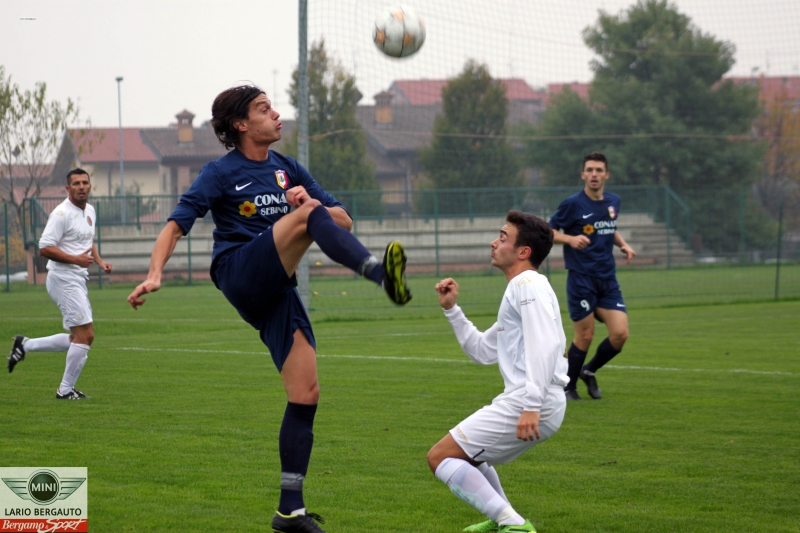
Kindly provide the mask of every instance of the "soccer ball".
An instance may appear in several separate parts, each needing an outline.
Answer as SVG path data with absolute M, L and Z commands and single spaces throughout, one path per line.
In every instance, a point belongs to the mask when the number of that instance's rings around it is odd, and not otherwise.
M 376 18 L 373 33 L 373 41 L 380 51 L 389 56 L 398 58 L 410 56 L 419 50 L 423 44 L 426 36 L 425 27 L 421 18 L 410 8 L 406 6 L 401 6 L 388 9 Z

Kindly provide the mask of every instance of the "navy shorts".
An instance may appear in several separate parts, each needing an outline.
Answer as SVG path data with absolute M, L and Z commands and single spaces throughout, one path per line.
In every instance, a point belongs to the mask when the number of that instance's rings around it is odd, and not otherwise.
M 588 316 L 597 308 L 621 311 L 626 312 L 625 303 L 615 276 L 603 278 L 581 274 L 570 270 L 567 279 L 567 298 L 571 321 L 576 322 Z
M 269 349 L 276 368 L 280 371 L 292 347 L 294 334 L 297 329 L 302 330 L 312 347 L 317 348 L 310 321 L 296 289 L 297 283 L 295 275 L 288 277 L 278 255 L 271 227 L 252 241 L 219 258 L 212 270 L 212 276 L 217 286 L 246 322 L 259 331 L 261 339 Z

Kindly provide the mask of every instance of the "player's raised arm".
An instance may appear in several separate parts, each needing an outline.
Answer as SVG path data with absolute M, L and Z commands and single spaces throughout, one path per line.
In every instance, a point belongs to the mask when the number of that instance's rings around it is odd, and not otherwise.
M 144 304 L 145 300 L 140 298 L 142 295 L 159 290 L 164 267 L 171 256 L 178 241 L 184 234 L 180 226 L 175 221 L 170 220 L 159 235 L 154 246 L 151 256 L 151 261 L 148 276 L 144 282 L 137 286 L 127 299 L 131 306 L 135 309 Z

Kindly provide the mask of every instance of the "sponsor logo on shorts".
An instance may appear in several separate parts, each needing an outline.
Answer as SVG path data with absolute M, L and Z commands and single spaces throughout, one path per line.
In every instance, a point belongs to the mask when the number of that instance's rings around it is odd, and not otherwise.
M 460 428 L 458 425 L 455 429 L 460 438 L 465 442 L 469 442 L 466 436 Z
M 288 182 L 286 174 L 287 173 L 283 170 L 276 170 L 275 173 L 277 183 L 282 189 L 286 189 Z
M 617 303 L 616 306 L 619 307 L 623 307 L 624 309 L 625 305 L 625 304 Z

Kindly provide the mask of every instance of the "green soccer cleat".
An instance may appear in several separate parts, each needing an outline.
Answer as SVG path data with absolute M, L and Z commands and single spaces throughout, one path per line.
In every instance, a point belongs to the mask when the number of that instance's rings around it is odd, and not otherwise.
M 493 520 L 488 520 L 483 522 L 469 526 L 463 529 L 463 533 L 486 533 L 497 532 L 500 526 Z
M 412 298 L 411 292 L 406 282 L 404 273 L 407 259 L 404 249 L 401 243 L 397 241 L 393 241 L 388 244 L 383 258 L 382 269 L 383 278 L 382 285 L 390 299 L 397 305 L 406 305 Z
M 536 531 L 530 520 L 526 520 L 526 522 L 522 525 L 512 525 L 500 526 L 498 530 L 497 529 L 498 533 L 536 533 Z

